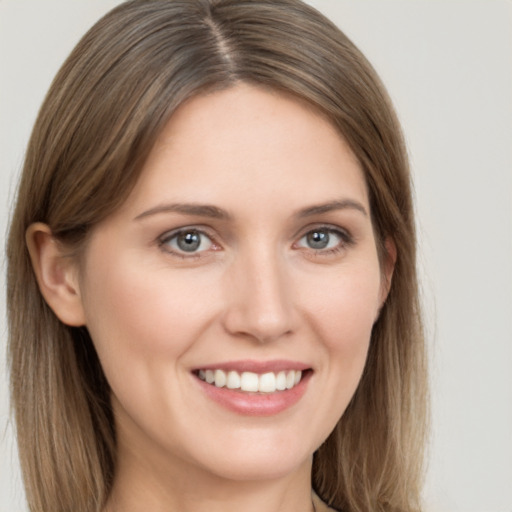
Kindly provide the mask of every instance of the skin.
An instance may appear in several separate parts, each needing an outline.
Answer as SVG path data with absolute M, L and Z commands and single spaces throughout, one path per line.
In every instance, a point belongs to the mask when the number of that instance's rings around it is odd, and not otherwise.
M 46 225 L 32 225 L 26 237 L 42 293 L 63 322 L 88 327 L 111 388 L 119 445 L 118 470 L 107 511 L 179 510 L 184 511 L 312 511 L 310 488 L 312 454 L 333 429 L 349 403 L 363 372 L 372 328 L 388 290 L 393 264 L 379 265 L 364 176 L 357 160 L 335 128 L 312 108 L 286 95 L 239 83 L 234 88 L 194 98 L 180 107 L 163 130 L 130 197 L 119 210 L 93 229 L 79 268 L 63 258 Z M 229 410 L 209 398 L 192 370 L 235 360 L 271 361 L 277 359 L 299 361 L 312 368 L 305 392 L 298 402 L 280 413 L 267 416 L 243 415 Z M 188 253 L 180 250 L 174 231 L 184 228 L 202 233 L 200 250 Z M 212 205 L 223 215 L 211 216 L 211 211 L 177 211 L 175 204 Z M 311 248 L 311 233 L 318 230 L 330 239 L 326 249 Z

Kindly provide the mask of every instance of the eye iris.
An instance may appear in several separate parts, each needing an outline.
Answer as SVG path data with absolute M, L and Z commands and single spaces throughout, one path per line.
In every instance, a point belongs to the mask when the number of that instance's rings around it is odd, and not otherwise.
M 310 247 L 314 249 L 323 249 L 328 245 L 329 241 L 329 234 L 325 231 L 313 231 L 307 235 L 307 242 Z
M 177 244 L 180 249 L 186 252 L 194 252 L 200 247 L 201 243 L 200 233 L 193 231 L 190 232 L 186 232 L 178 235 L 177 240 Z

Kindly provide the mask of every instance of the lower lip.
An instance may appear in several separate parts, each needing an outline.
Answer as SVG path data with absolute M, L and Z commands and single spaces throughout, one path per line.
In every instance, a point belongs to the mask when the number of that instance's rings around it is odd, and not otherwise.
M 242 415 L 253 416 L 269 416 L 276 415 L 288 409 L 298 402 L 305 393 L 312 371 L 307 371 L 302 377 L 300 382 L 291 389 L 272 393 L 254 393 L 244 392 L 223 387 L 222 388 L 209 384 L 195 376 L 194 377 L 208 397 L 225 408 L 231 411 Z

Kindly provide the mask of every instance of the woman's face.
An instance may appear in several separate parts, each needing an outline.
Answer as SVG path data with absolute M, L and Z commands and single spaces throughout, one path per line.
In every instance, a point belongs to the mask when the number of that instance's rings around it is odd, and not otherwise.
M 80 284 L 83 310 L 89 330 L 111 388 L 121 464 L 137 464 L 149 471 L 183 469 L 239 480 L 280 477 L 309 466 L 311 456 L 336 425 L 354 393 L 365 365 L 371 330 L 386 292 L 379 265 L 364 177 L 357 160 L 334 128 L 311 108 L 288 96 L 247 85 L 193 98 L 174 114 L 152 151 L 136 187 L 122 208 L 94 229 L 86 249 Z

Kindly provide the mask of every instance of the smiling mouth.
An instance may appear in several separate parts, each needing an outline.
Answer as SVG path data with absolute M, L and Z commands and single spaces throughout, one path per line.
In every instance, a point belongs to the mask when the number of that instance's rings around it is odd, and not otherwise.
M 291 370 L 275 372 L 257 373 L 246 371 L 240 373 L 234 370 L 225 371 L 221 369 L 207 369 L 194 372 L 199 379 L 209 384 L 218 388 L 225 388 L 237 391 L 255 393 L 273 393 L 292 389 L 300 383 L 304 373 L 311 370 Z

